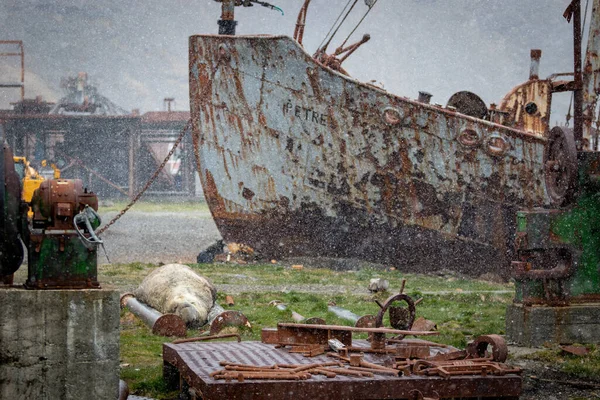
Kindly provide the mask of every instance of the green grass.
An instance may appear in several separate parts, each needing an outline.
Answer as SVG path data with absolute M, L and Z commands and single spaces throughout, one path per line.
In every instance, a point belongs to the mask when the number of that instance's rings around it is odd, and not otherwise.
M 317 269 L 307 268 L 297 271 L 283 265 L 263 265 L 207 264 L 191 265 L 198 273 L 208 277 L 216 284 L 230 284 L 239 283 L 240 275 L 244 275 L 254 282 L 263 285 L 283 285 L 287 284 L 304 285 L 331 285 L 353 287 L 357 286 L 366 287 L 371 278 L 382 278 L 388 280 L 391 288 L 399 288 L 403 279 L 407 280 L 406 290 L 421 291 L 512 291 L 512 286 L 507 284 L 499 284 L 483 281 L 452 278 L 446 278 L 413 274 L 403 274 L 396 270 L 381 270 L 368 268 L 355 271 L 335 271 L 328 269 Z
M 305 268 L 301 270 L 294 270 L 288 265 L 274 264 L 253 264 L 243 265 L 215 263 L 213 264 L 192 264 L 191 267 L 199 274 L 208 278 L 216 285 L 254 285 L 288 287 L 300 287 L 309 286 L 314 288 L 333 286 L 347 293 L 353 293 L 358 289 L 365 290 L 371 278 L 379 277 L 388 280 L 390 284 L 390 291 L 399 291 L 403 278 L 407 280 L 405 293 L 419 296 L 424 292 L 441 292 L 445 294 L 453 293 L 464 296 L 470 292 L 482 292 L 495 291 L 512 293 L 513 288 L 512 284 L 498 284 L 485 281 L 439 277 L 414 274 L 403 274 L 396 270 L 392 271 L 365 269 L 358 271 L 335 271 L 327 269 Z M 99 266 L 99 279 L 104 284 L 119 288 L 129 288 L 138 284 L 157 265 L 151 264 L 131 263 L 133 264 L 108 264 Z M 494 295 L 485 292 L 484 297 Z
M 159 399 L 167 399 L 176 398 L 176 392 L 169 392 L 162 377 L 162 343 L 165 342 L 165 338 L 153 335 L 150 330 L 140 321 L 127 311 L 123 311 L 121 319 L 121 338 L 120 342 L 121 358 L 121 378 L 128 383 L 131 393 L 140 394 Z
M 558 348 L 552 348 L 546 349 L 520 357 L 525 359 L 539 361 L 551 365 L 556 369 L 578 379 L 585 379 L 600 382 L 600 347 L 596 345 L 588 345 L 591 350 L 586 356 L 577 356 L 564 352 Z
M 322 317 L 330 324 L 353 325 L 327 311 L 328 304 L 334 303 L 359 315 L 376 314 L 379 309 L 374 299 L 382 300 L 398 291 L 402 278 L 407 279 L 405 292 L 415 298 L 423 296 L 425 300 L 417 306 L 417 315 L 436 322 L 441 335 L 428 338 L 435 341 L 463 348 L 468 341 L 481 334 L 496 333 L 503 334 L 505 329 L 504 315 L 506 306 L 512 299 L 512 286 L 474 280 L 447 278 L 368 269 L 346 272 L 308 268 L 298 271 L 282 265 L 255 265 L 204 264 L 191 266 L 200 274 L 212 280 L 217 286 L 221 284 L 299 287 L 309 284 L 311 289 L 322 287 L 320 293 L 309 293 L 298 290 L 262 292 L 247 290 L 235 295 L 235 306 L 227 307 L 224 300 L 227 293 L 219 292 L 218 300 L 223 307 L 242 311 L 253 324 L 253 329 L 241 332 L 243 340 L 260 340 L 260 333 L 263 327 L 275 327 L 278 322 L 293 322 L 291 315 L 292 310 L 306 317 Z M 176 398 L 174 394 L 168 391 L 162 379 L 162 343 L 170 339 L 153 336 L 149 329 L 127 312 L 122 314 L 121 335 L 121 362 L 130 365 L 122 369 L 121 377 L 129 383 L 132 393 L 162 399 Z M 132 288 L 156 266 L 151 264 L 134 263 L 102 266 L 100 270 L 100 280 L 119 288 Z M 365 291 L 369 278 L 380 277 L 390 280 L 390 292 L 371 295 Z M 269 304 L 273 299 L 287 304 L 288 310 L 281 311 Z M 330 285 L 346 287 L 346 292 L 327 292 L 325 287 Z M 188 332 L 190 338 L 199 332 Z M 499 291 L 502 293 L 488 293 L 488 291 Z M 427 292 L 435 292 L 439 294 L 423 294 Z

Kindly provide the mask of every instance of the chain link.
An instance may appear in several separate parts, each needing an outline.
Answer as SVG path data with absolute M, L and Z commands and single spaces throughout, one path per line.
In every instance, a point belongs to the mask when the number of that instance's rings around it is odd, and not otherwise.
M 125 208 L 118 213 L 113 219 L 97 231 L 96 230 L 96 235 L 99 235 L 103 233 L 112 225 L 118 220 L 141 198 L 145 192 L 157 178 L 185 136 L 188 130 L 191 126 L 191 120 L 190 118 L 182 130 L 179 136 L 174 143 L 172 148 L 164 160 L 161 164 L 156 170 L 153 175 L 148 181 L 142 189 Z

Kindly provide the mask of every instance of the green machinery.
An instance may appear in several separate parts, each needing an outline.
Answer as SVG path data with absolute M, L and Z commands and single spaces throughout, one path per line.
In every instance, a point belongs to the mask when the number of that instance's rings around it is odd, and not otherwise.
M 578 194 L 575 201 L 571 206 L 561 209 L 540 209 L 517 212 L 517 224 L 516 247 L 519 260 L 512 262 L 512 274 L 516 281 L 516 289 L 515 302 L 527 305 L 541 305 L 564 306 L 575 303 L 594 301 L 600 302 L 600 154 L 596 152 L 579 152 Z
M 31 289 L 66 289 L 99 288 L 97 277 L 97 246 L 102 243 L 93 231 L 102 223 L 97 213 L 98 203 L 97 196 L 83 188 L 82 180 L 55 179 L 44 181 L 34 193 L 30 204 L 21 201 L 22 183 L 14 167 L 12 151 L 5 142 L 1 125 L 0 127 L 0 142 L 2 146 L 0 157 L 0 284 L 12 284 L 14 272 L 21 266 L 24 256 L 23 243 L 27 249 L 28 259 L 28 278 L 24 286 Z M 27 213 L 30 206 L 33 210 L 33 218 L 28 218 Z
M 506 318 L 506 332 L 508 340 L 527 346 L 539 346 L 545 343 L 600 343 L 600 152 L 578 152 L 578 181 L 577 194 L 573 203 L 567 207 L 553 210 L 539 209 L 519 212 L 517 218 L 516 250 L 518 260 L 512 263 L 512 274 L 515 280 L 515 298 L 513 304 L 508 306 Z
M 516 292 L 513 304 L 508 307 L 506 319 L 507 338 L 520 344 L 537 346 L 546 342 L 561 343 L 600 343 L 600 116 L 596 110 L 600 92 L 600 0 L 594 0 L 589 27 L 588 45 L 582 65 L 580 0 L 573 0 L 565 13 L 566 20 L 573 22 L 574 42 L 574 72 L 572 81 L 564 82 L 563 87 L 573 92 L 574 118 L 573 130 L 556 126 L 550 132 L 545 157 L 546 188 L 549 197 L 555 201 L 556 208 L 524 210 L 517 213 L 517 229 L 515 241 L 516 259 L 512 264 Z

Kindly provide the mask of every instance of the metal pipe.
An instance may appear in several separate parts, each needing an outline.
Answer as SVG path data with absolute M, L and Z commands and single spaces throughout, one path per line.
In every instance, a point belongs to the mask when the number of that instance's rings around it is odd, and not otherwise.
M 214 303 L 213 307 L 210 310 L 208 314 L 207 319 L 209 326 L 221 313 L 225 312 L 225 309 L 217 303 Z
M 418 102 L 420 102 L 426 104 L 430 104 L 430 101 L 433 95 L 427 92 L 421 91 L 419 91 L 418 96 Z
M 297 322 L 300 322 L 305 320 L 306 318 L 298 313 L 292 310 L 290 310 L 292 315 L 292 319 Z M 275 305 L 276 308 L 281 311 L 286 311 L 287 309 L 287 305 L 282 303 L 280 303 Z
M 571 4 L 573 7 L 573 23 L 574 45 L 574 81 L 575 85 L 574 96 L 574 130 L 573 132 L 577 150 L 581 150 L 583 147 L 583 110 L 582 65 L 582 54 L 581 13 L 581 9 L 580 0 L 574 0 Z
M 226 310 L 216 302 L 209 312 L 207 325 L 210 325 L 210 334 L 215 335 L 225 328 L 230 326 L 239 327 L 246 326 L 250 328 L 251 325 L 246 316 L 242 312 L 231 310 Z
M 540 61 L 542 53 L 542 51 L 538 49 L 532 49 L 530 53 L 531 60 L 530 69 L 529 80 L 538 80 L 539 78 L 539 73 Z
M 237 23 L 234 19 L 235 1 L 233 0 L 222 0 L 222 13 L 221 18 L 218 22 L 219 28 L 219 35 L 235 35 L 236 27 Z
M 127 399 L 129 395 L 129 390 L 128 386 L 126 382 L 122 380 L 120 380 L 119 383 L 119 395 L 118 400 L 127 400 Z
M 21 85 L 22 83 L 21 90 L 21 102 L 24 102 L 25 90 L 24 84 L 25 84 L 25 74 L 24 53 L 24 49 L 23 42 L 18 40 L 20 49 L 21 67 Z
M 345 320 L 355 323 L 359 320 L 360 317 L 356 314 L 352 312 L 349 310 L 336 306 L 328 306 L 328 311 L 332 312 L 333 313 L 338 317 Z
M 131 293 L 127 293 L 121 296 L 121 308 L 127 307 L 132 313 L 143 321 L 147 326 L 151 328 L 153 334 L 163 336 L 170 336 L 185 337 L 187 332 L 185 323 L 182 318 L 174 314 L 162 314 L 158 311 L 139 301 Z

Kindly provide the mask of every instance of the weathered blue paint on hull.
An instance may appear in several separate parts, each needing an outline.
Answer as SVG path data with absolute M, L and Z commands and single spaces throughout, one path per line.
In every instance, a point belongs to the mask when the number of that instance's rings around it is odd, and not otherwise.
M 543 173 L 545 137 L 543 132 L 529 133 L 396 96 L 320 66 L 292 39 L 285 37 L 253 36 L 192 36 L 190 40 L 190 92 L 194 140 L 199 174 L 212 214 L 225 240 L 246 243 L 266 256 L 307 255 L 358 257 L 421 270 L 447 268 L 469 272 L 502 271 L 510 258 L 516 208 L 548 205 Z M 459 140 L 466 132 L 476 141 L 466 145 Z M 506 146 L 498 150 L 498 140 Z

